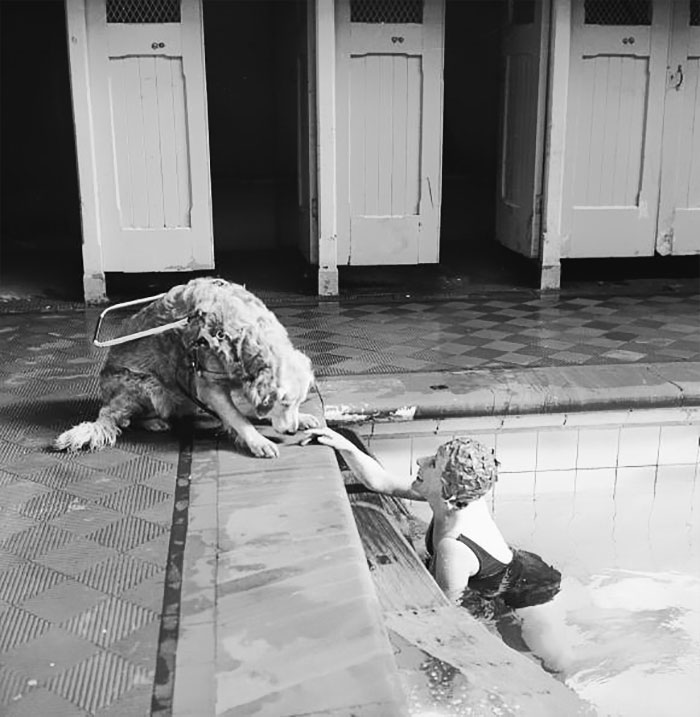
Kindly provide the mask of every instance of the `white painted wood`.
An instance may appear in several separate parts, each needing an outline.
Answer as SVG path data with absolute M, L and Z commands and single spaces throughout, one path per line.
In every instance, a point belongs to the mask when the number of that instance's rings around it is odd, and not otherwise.
M 674 5 L 671 45 L 669 54 L 665 104 L 659 218 L 655 249 L 662 255 L 683 255 L 700 253 L 700 26 L 689 24 L 688 3 L 678 2 Z
M 87 31 L 84 0 L 66 0 L 66 13 L 67 35 L 71 80 L 71 90 L 76 139 L 77 162 L 81 205 L 83 277 L 84 296 L 86 303 L 101 303 L 107 300 L 104 264 L 102 254 L 101 227 L 99 219 L 99 194 L 97 184 L 95 138 L 91 109 Z
M 496 209 L 496 236 L 499 242 L 513 250 L 528 257 L 538 256 L 540 248 L 541 201 L 544 146 L 544 129 L 549 21 L 549 2 L 539 0 L 535 5 L 533 22 L 526 24 L 507 24 L 502 45 L 503 69 L 501 107 L 501 135 L 498 172 L 498 189 Z
M 584 25 L 584 0 L 573 0 L 570 84 L 572 88 L 567 140 L 569 155 L 565 171 L 565 203 L 567 207 L 564 219 L 562 257 L 584 257 L 642 256 L 654 254 L 658 204 L 662 130 L 671 3 L 661 0 L 654 3 L 652 26 L 614 26 Z
M 549 80 L 548 84 L 546 140 L 546 161 L 544 169 L 544 196 L 541 257 L 540 288 L 544 290 L 559 290 L 561 279 L 561 254 L 563 241 L 564 193 L 565 162 L 567 157 L 566 139 L 570 90 L 569 81 L 571 38 L 571 0 L 551 0 L 551 34 L 549 58 Z
M 335 296 L 339 293 L 337 259 L 337 240 L 338 228 L 336 177 L 336 54 L 335 33 L 336 23 L 334 2 L 328 0 L 316 0 L 315 4 L 317 129 L 318 139 L 318 259 L 319 263 L 318 292 L 320 296 Z
M 181 2 L 181 23 L 155 24 L 115 24 L 106 22 L 105 0 L 86 0 L 90 104 L 95 140 L 95 162 L 99 193 L 100 241 L 104 271 L 139 272 L 205 269 L 214 267 L 206 97 L 201 8 L 201 0 Z
M 347 208 L 339 201 L 338 263 L 363 265 L 428 263 L 439 261 L 442 131 L 442 78 L 444 43 L 444 0 L 425 0 L 422 24 L 350 23 L 349 0 L 338 0 L 338 142 L 339 152 L 338 197 L 349 197 Z

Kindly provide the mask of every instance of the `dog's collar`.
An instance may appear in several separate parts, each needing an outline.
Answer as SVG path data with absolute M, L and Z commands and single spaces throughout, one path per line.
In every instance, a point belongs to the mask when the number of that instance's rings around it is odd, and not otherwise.
M 208 368 L 200 355 L 201 351 L 209 345 L 204 338 L 201 338 L 191 344 L 188 351 L 188 367 L 192 373 L 201 376 L 205 373 L 220 375 L 227 375 L 226 371 L 219 371 Z

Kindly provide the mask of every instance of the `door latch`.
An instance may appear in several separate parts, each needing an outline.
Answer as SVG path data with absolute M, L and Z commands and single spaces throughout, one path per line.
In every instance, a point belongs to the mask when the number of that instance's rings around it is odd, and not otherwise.
M 678 91 L 680 88 L 684 80 L 684 76 L 681 64 L 679 64 L 676 71 L 670 73 L 670 80 L 672 88 Z
M 164 42 L 153 42 L 151 46 L 153 50 L 162 49 L 166 46 Z

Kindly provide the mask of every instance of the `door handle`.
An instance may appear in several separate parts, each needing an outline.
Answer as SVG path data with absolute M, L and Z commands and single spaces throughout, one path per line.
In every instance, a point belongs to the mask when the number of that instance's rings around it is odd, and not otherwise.
M 153 50 L 162 49 L 165 47 L 165 43 L 161 42 L 153 42 L 151 46 Z
M 403 43 L 404 41 L 404 37 L 400 36 L 392 36 L 391 39 L 392 43 Z
M 675 73 L 671 73 L 671 77 L 676 79 L 675 83 L 672 88 L 678 91 L 683 83 L 684 79 L 684 75 L 683 73 L 682 66 L 679 64 Z

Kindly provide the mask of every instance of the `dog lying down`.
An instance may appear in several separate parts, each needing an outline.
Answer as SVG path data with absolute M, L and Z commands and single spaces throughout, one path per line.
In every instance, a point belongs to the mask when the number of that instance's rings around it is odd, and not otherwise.
M 61 434 L 54 443 L 57 450 L 95 450 L 114 445 L 121 430 L 131 423 L 154 432 L 170 429 L 170 419 L 194 413 L 199 406 L 216 415 L 233 436 L 238 447 L 247 448 L 254 456 L 270 458 L 280 455 L 277 445 L 259 433 L 247 418 L 269 418 L 277 433 L 289 433 L 320 425 L 316 417 L 298 412 L 314 381 L 310 359 L 294 348 L 284 327 L 262 301 L 241 286 L 221 279 L 199 278 L 175 287 L 124 322 L 125 334 L 146 330 L 185 318 L 188 322 L 180 327 L 111 347 L 100 375 L 102 406 L 96 421 L 82 423 Z

